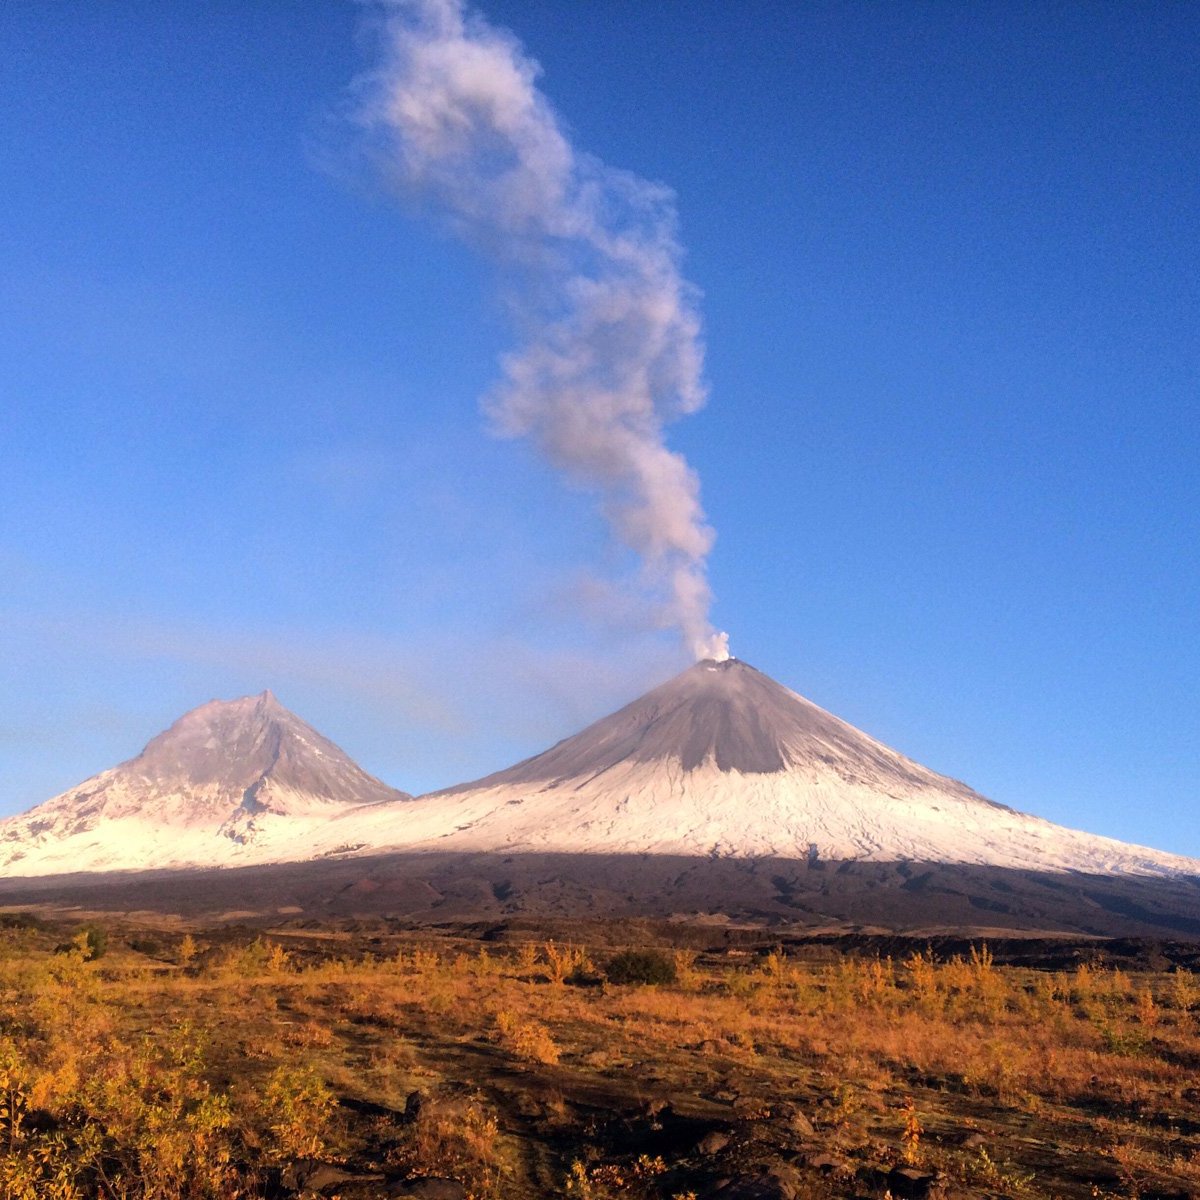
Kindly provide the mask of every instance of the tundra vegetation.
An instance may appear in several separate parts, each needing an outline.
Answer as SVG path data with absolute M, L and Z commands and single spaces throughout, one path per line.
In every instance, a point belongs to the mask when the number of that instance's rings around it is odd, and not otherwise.
M 180 1198 L 425 1195 L 498 1200 L 550 1196 L 676 1200 L 838 1196 L 1183 1197 L 1200 1195 L 1200 978 L 1187 969 L 1130 970 L 1085 957 L 1062 970 L 1000 966 L 982 943 L 963 956 L 939 957 L 919 945 L 896 957 L 838 953 L 802 958 L 766 946 L 736 955 L 639 944 L 592 949 L 546 939 L 493 943 L 388 928 L 144 929 L 116 924 L 73 931 L 32 917 L 0 913 L 0 1200 L 174 1200 Z

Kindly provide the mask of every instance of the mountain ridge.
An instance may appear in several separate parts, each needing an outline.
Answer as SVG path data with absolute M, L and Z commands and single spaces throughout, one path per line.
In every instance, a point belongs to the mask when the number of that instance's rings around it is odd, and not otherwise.
M 701 660 L 679 675 L 537 755 L 475 781 L 442 789 L 427 795 L 446 795 L 485 785 L 548 782 L 589 771 L 599 775 L 628 759 L 650 762 L 677 753 L 684 772 L 701 769 L 710 759 L 722 773 L 771 774 L 802 765 L 819 743 L 831 764 L 864 758 L 920 781 L 936 779 L 989 806 L 1004 809 L 1008 807 L 978 794 L 966 784 L 938 774 L 871 737 L 739 659 Z M 687 727 L 679 728 L 681 714 Z
M 89 862 L 98 870 L 255 860 L 252 848 L 269 848 L 303 835 L 339 808 L 410 801 L 412 797 L 365 773 L 336 745 L 290 711 L 268 691 L 230 701 L 211 700 L 184 714 L 146 744 L 141 753 L 14 817 L 0 821 L 0 867 L 60 866 L 69 870 Z
M 997 803 L 893 750 L 750 666 L 733 659 L 703 660 L 622 708 L 543 752 L 478 780 L 419 797 L 406 817 L 407 841 L 386 847 L 454 852 L 648 854 L 853 861 L 953 862 L 1035 870 L 1200 875 L 1200 861 L 1061 827 Z M 334 824 L 358 830 L 350 840 L 381 845 L 375 814 L 348 812 Z
M 20 873 L 245 865 L 381 853 L 655 855 L 702 859 L 955 863 L 1049 872 L 1200 878 L 1200 861 L 1063 827 L 998 803 L 906 757 L 739 660 L 704 660 L 545 751 L 474 781 L 413 798 L 366 774 L 332 743 L 266 693 L 200 705 L 148 743 L 142 754 L 23 814 L 0 822 L 0 869 Z

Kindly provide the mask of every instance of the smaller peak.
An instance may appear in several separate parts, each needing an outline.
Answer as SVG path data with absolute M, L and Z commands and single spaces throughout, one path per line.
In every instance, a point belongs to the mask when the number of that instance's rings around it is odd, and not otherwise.
M 270 689 L 265 689 L 261 692 L 244 696 L 228 701 L 219 701 L 213 702 L 224 707 L 255 708 L 260 707 L 280 707 L 278 699 Z
M 278 714 L 286 711 L 269 688 L 259 693 L 247 695 L 227 700 L 213 698 L 185 714 L 181 720 L 197 717 L 215 717 L 234 714 L 248 715 L 263 713 Z

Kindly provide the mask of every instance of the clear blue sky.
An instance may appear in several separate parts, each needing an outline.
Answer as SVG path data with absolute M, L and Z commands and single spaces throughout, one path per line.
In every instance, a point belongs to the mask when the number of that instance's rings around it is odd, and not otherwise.
M 504 2 L 485 7 L 544 66 L 541 84 L 582 149 L 675 189 L 688 277 L 702 289 L 710 404 L 669 435 L 697 469 L 717 542 L 710 577 L 735 654 L 912 756 L 1008 804 L 1097 832 L 1200 856 L 1197 621 L 1200 172 L 1200 8 L 1189 4 Z M 0 126 L 6 131 L 0 234 L 0 814 L 21 810 L 128 756 L 187 707 L 268 687 L 373 771 L 409 791 L 450 784 L 531 754 L 684 665 L 670 637 L 578 607 L 574 581 L 622 566 L 589 497 L 566 488 L 524 445 L 490 438 L 477 408 L 511 339 L 490 273 L 467 250 L 342 168 L 335 112 L 365 60 L 355 4 L 18 3 L 0 7 Z

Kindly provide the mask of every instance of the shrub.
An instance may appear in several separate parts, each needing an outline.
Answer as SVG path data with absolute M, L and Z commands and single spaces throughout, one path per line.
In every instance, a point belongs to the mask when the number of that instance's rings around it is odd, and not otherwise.
M 505 1009 L 496 1014 L 496 1023 L 501 1041 L 519 1058 L 525 1061 L 551 1065 L 559 1063 L 560 1051 L 549 1030 L 538 1022 L 521 1020 L 510 1010 Z
M 606 977 L 589 963 L 587 962 L 574 968 L 570 974 L 565 977 L 564 983 L 571 986 L 583 988 L 598 987 L 604 983 Z
M 332 1092 L 311 1067 L 281 1066 L 271 1073 L 261 1098 L 262 1109 L 270 1116 L 270 1128 L 274 1138 L 273 1152 L 281 1159 L 318 1156 L 324 1151 L 331 1119 L 336 1103 Z
M 187 932 L 179 943 L 176 953 L 178 963 L 185 968 L 191 964 L 199 952 L 199 948 L 191 934 Z
M 80 929 L 74 941 L 81 951 L 85 961 L 91 961 L 101 958 L 107 950 L 107 932 L 101 927 L 94 924 L 89 924 Z
M 607 965 L 605 973 L 609 982 L 616 984 L 663 984 L 675 982 L 678 974 L 674 957 L 657 950 L 628 950 L 615 955 Z
M 417 1111 L 413 1120 L 399 1130 L 398 1143 L 392 1155 L 393 1162 L 419 1175 L 450 1177 L 466 1185 L 470 1196 L 483 1200 L 494 1200 L 498 1190 L 503 1162 L 497 1118 L 479 1100 L 433 1096 L 426 1098 Z
M 0 930 L 39 930 L 44 928 L 44 922 L 32 913 L 21 911 L 0 913 Z
M 557 1064 L 560 1059 L 560 1050 L 546 1027 L 537 1021 L 519 1023 L 512 1036 L 513 1049 L 516 1056 L 526 1061 L 549 1065 Z
M 566 980 L 581 973 L 586 974 L 588 965 L 587 952 L 568 943 L 564 946 L 559 946 L 551 939 L 544 945 L 543 952 L 550 973 L 552 983 L 560 987 Z

